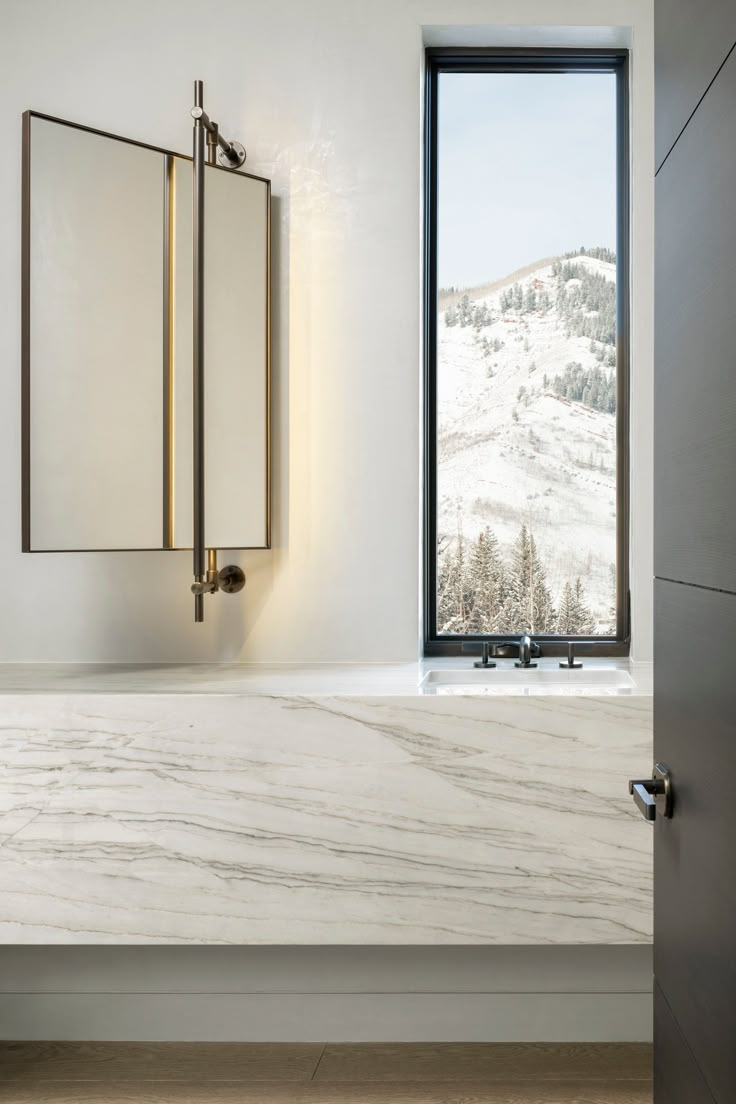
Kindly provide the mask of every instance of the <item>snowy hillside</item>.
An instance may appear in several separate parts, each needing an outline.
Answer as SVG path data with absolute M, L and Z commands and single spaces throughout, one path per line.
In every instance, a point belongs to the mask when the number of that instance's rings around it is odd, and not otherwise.
M 612 599 L 612 567 L 615 563 L 616 448 L 614 319 L 615 307 L 615 261 L 602 249 L 596 255 L 572 255 L 527 267 L 522 277 L 465 293 L 440 294 L 437 339 L 438 435 L 438 530 L 440 565 L 457 553 L 459 535 L 468 548 L 488 526 L 496 537 L 502 559 L 508 562 L 523 524 L 534 538 L 553 604 L 559 609 L 565 583 L 581 579 L 595 632 L 608 634 Z

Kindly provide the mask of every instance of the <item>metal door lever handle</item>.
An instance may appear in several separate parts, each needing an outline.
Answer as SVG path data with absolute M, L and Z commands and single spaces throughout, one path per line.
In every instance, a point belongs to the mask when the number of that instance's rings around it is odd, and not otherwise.
M 630 780 L 628 784 L 629 792 L 633 797 L 635 803 L 647 821 L 655 821 L 658 810 L 663 817 L 668 818 L 672 817 L 672 795 L 670 770 L 664 765 L 659 763 L 654 766 L 653 776 L 649 779 L 637 780 Z
M 652 821 L 656 819 L 656 800 L 655 795 L 659 790 L 654 788 L 660 784 L 656 784 L 651 779 L 647 780 L 629 780 L 629 793 L 633 795 L 635 803 L 646 820 Z

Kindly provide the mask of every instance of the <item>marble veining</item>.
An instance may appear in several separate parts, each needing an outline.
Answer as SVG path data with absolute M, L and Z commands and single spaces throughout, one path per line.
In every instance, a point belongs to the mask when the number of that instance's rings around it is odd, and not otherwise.
M 637 814 L 626 791 L 626 778 L 651 769 L 651 698 L 644 696 L 492 697 L 74 694 L 0 696 L 3 786 L 0 795 L 0 939 L 9 943 L 552 943 L 645 942 L 651 939 L 651 830 Z

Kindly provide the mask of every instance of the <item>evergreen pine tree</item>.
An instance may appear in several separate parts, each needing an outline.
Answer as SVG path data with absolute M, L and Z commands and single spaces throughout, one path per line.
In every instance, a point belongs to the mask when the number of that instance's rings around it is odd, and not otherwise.
M 530 588 L 530 552 L 529 535 L 526 526 L 522 525 L 519 535 L 512 551 L 509 589 L 505 620 L 506 620 L 505 631 L 518 632 L 529 630 Z
M 558 616 L 557 632 L 561 636 L 571 636 L 577 634 L 576 620 L 575 594 L 569 579 L 565 583 L 562 591 Z
M 462 530 L 462 518 L 458 515 L 458 533 L 454 548 L 446 547 L 443 552 L 439 567 L 438 582 L 437 623 L 440 633 L 465 633 L 469 631 L 468 626 L 470 615 L 475 605 L 475 584 L 468 560 L 465 541 Z
M 447 547 L 442 558 L 438 582 L 438 607 L 437 614 L 438 628 L 441 633 L 461 633 L 466 631 L 467 605 L 467 585 L 464 540 L 461 530 L 458 534 L 454 552 Z
M 534 539 L 527 526 L 523 524 L 513 550 L 507 600 L 504 618 L 505 622 L 504 631 L 536 633 L 554 631 L 555 613 L 547 584 L 545 571 L 539 557 Z
M 609 635 L 615 635 L 617 626 L 617 592 L 616 567 L 613 563 L 609 565 L 609 588 L 610 600 L 608 615 L 609 613 L 609 620 L 608 631 Z
M 536 544 L 533 536 L 530 532 L 531 574 L 531 596 L 532 602 L 531 609 L 532 625 L 531 632 L 553 632 L 556 616 L 546 578 L 546 572 L 537 552 Z
M 524 297 L 524 312 L 534 312 L 537 307 L 537 295 L 533 284 L 531 282 L 527 287 Z
M 453 558 L 448 548 L 438 551 L 437 605 L 437 628 L 440 633 L 448 631 L 447 626 L 452 623 L 455 618 L 455 610 L 453 606 L 452 595 L 453 591 L 452 584 Z
M 595 619 L 587 603 L 581 576 L 577 576 L 574 586 L 568 578 L 563 588 L 558 616 L 557 631 L 561 636 L 580 636 L 591 635 L 595 630 Z
M 463 327 L 472 324 L 472 310 L 468 294 L 464 294 L 461 299 L 458 305 L 458 316 L 459 324 Z
M 488 526 L 479 535 L 472 549 L 469 566 L 469 574 L 472 581 L 473 604 L 468 623 L 468 631 L 474 633 L 498 633 L 502 617 L 505 585 L 503 564 L 499 552 L 497 539 Z
M 576 630 L 577 635 L 591 635 L 595 630 L 595 619 L 590 609 L 587 604 L 584 587 L 581 579 L 579 575 L 576 580 L 574 595 L 575 599 L 575 619 L 577 627 Z

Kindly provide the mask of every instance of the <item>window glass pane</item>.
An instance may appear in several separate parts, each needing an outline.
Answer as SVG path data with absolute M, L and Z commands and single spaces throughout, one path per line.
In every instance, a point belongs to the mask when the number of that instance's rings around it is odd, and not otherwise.
M 437 630 L 438 634 L 515 633 L 610 636 L 616 634 L 616 76 L 612 73 L 494 73 L 440 73 L 438 113 L 437 374 Z

